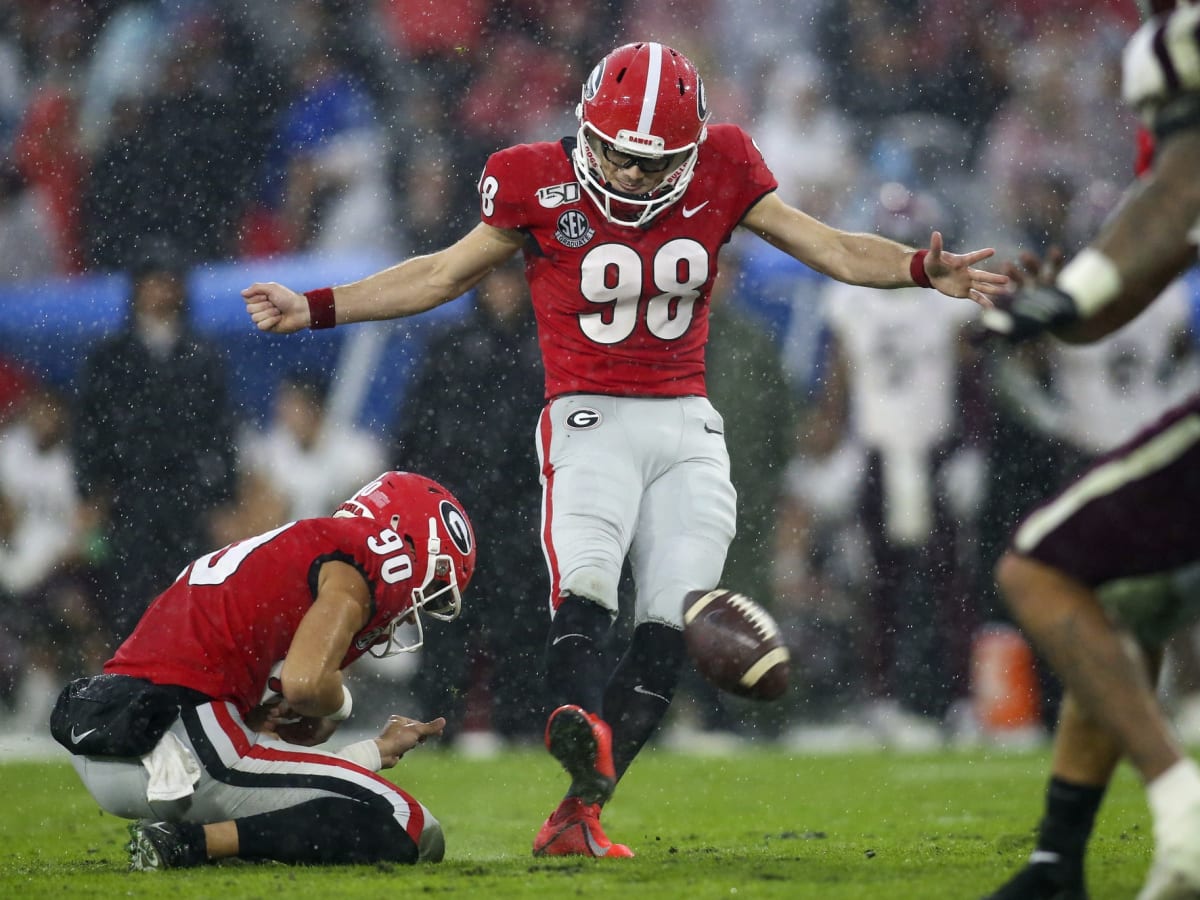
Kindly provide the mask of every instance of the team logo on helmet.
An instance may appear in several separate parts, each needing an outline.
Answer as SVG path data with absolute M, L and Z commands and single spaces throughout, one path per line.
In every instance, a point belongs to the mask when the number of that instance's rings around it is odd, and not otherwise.
M 702 123 L 706 121 L 709 115 L 706 94 L 703 82 L 697 73 L 697 114 L 699 119 Z
M 555 235 L 559 242 L 565 246 L 572 248 L 579 248 L 591 240 L 595 233 L 586 215 L 578 210 L 568 210 L 561 214 L 557 222 L 557 229 Z
M 605 66 L 605 60 L 603 60 L 594 67 L 584 85 L 583 90 L 583 98 L 585 102 L 594 99 L 599 90 L 602 82 Z
M 444 500 L 439 505 L 439 511 L 444 528 L 456 547 L 464 556 L 470 554 L 473 544 L 473 540 L 471 530 L 464 514 L 451 502 Z
M 586 430 L 595 428 L 601 423 L 602 419 L 600 412 L 592 408 L 584 407 L 573 411 L 567 416 L 566 421 L 567 426 L 575 430 Z

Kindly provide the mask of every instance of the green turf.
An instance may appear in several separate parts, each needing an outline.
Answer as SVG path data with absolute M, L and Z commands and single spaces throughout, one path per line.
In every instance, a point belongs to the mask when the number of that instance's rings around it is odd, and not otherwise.
M 0 764 L 0 897 L 275 898 L 284 890 L 314 897 L 378 898 L 392 896 L 507 898 L 817 898 L 821 900 L 977 898 L 1009 874 L 1028 851 L 1047 773 L 1046 752 L 977 751 L 929 756 L 889 755 L 801 756 L 765 749 L 722 758 L 695 758 L 652 748 L 646 751 L 623 781 L 604 818 L 610 838 L 630 844 L 638 856 L 631 860 L 539 860 L 529 854 L 532 836 L 563 790 L 565 777 L 544 753 L 514 752 L 486 762 L 422 748 L 393 771 L 393 777 L 440 816 L 447 834 L 447 861 L 434 867 L 377 866 L 314 868 L 237 864 L 166 873 L 126 873 L 123 822 L 99 811 L 65 762 Z M 1088 863 L 1093 900 L 1132 897 L 1139 887 L 1152 850 L 1143 791 L 1124 768 L 1105 802 Z

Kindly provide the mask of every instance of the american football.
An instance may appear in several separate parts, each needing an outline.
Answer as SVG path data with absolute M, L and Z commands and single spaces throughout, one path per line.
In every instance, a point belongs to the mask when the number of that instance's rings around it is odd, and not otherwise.
M 701 675 L 719 689 L 741 696 L 761 700 L 776 700 L 786 691 L 789 678 L 789 652 L 782 640 L 780 629 L 772 617 L 760 606 L 747 596 L 723 588 L 709 591 L 693 591 L 686 595 L 683 606 L 684 636 L 688 652 Z

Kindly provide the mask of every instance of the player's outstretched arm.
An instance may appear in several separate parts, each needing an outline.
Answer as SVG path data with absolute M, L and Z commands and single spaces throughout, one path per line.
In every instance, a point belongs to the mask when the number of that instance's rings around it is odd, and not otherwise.
M 989 248 L 958 255 L 945 250 L 940 232 L 932 233 L 929 249 L 916 250 L 875 234 L 845 232 L 827 225 L 784 202 L 773 193 L 767 195 L 748 212 L 741 224 L 767 241 L 810 267 L 843 282 L 877 288 L 897 288 L 918 285 L 932 287 L 949 296 L 970 299 L 986 308 L 993 305 L 992 298 L 1006 292 L 1008 276 L 976 268 L 976 264 L 993 256 L 995 251 Z
M 500 229 L 481 223 L 453 245 L 432 254 L 417 256 L 357 281 L 331 288 L 319 288 L 302 294 L 277 283 L 262 281 L 241 291 L 249 317 L 260 330 L 278 333 L 291 333 L 302 329 L 404 317 L 420 313 L 460 296 L 521 248 L 524 239 L 519 232 Z

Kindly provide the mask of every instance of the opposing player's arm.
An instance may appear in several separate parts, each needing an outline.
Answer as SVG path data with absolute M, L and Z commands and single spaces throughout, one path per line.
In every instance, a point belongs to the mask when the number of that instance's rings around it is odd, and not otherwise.
M 898 288 L 924 284 L 950 296 L 968 298 L 984 306 L 991 306 L 990 297 L 1006 290 L 1007 276 L 974 268 L 974 264 L 995 255 L 991 248 L 961 255 L 944 251 L 940 233 L 934 232 L 928 249 L 922 253 L 876 234 L 847 232 L 832 227 L 785 203 L 774 192 L 766 195 L 751 208 L 740 224 L 778 248 L 817 271 L 843 282 L 875 288 Z
M 519 231 L 501 229 L 481 223 L 453 245 L 431 254 L 412 257 L 398 264 L 359 280 L 332 288 L 329 325 L 407 317 L 431 309 L 463 294 L 522 247 L 523 237 Z M 290 333 L 314 325 L 309 298 L 278 283 L 256 283 L 241 291 L 247 310 L 259 330 Z
M 1155 166 L 1147 176 L 1133 186 L 1097 238 L 1067 264 L 1051 283 L 1028 282 L 997 308 L 985 312 L 981 320 L 986 329 L 1015 343 L 1046 331 L 1069 343 L 1088 343 L 1100 340 L 1133 319 L 1194 261 L 1200 236 L 1200 179 L 1195 178 L 1195 160 L 1200 157 L 1200 128 L 1173 136 L 1159 146 Z
M 280 673 L 283 696 L 293 711 L 303 716 L 320 717 L 330 716 L 342 708 L 345 696 L 340 666 L 355 634 L 368 622 L 371 606 L 369 588 L 362 574 L 347 562 L 329 561 L 322 565 L 318 578 L 317 597 L 297 628 Z
M 1113 301 L 1099 307 L 1095 313 L 1056 330 L 1056 335 L 1069 342 L 1088 342 L 1100 339 L 1134 318 L 1196 259 L 1197 245 L 1200 241 L 1200 179 L 1197 175 L 1197 162 L 1200 158 L 1200 127 L 1187 133 L 1179 134 L 1160 145 L 1152 171 L 1133 187 L 1117 213 L 1113 215 L 1092 245 L 1093 249 L 1112 262 L 1121 286 Z

